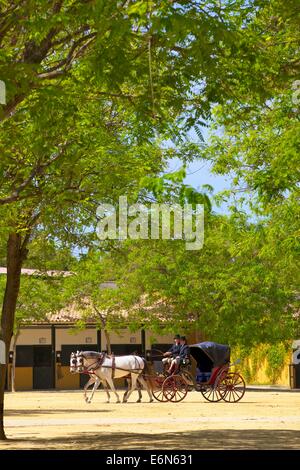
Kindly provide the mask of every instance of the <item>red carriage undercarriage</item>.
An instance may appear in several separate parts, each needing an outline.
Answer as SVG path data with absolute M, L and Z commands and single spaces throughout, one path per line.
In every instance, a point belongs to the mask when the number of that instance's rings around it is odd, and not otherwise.
M 222 401 L 235 403 L 241 400 L 244 395 L 246 387 L 244 379 L 239 373 L 230 371 L 230 367 L 235 365 L 239 362 L 230 363 L 230 347 L 212 342 L 203 342 L 190 346 L 190 353 L 197 363 L 197 373 L 195 377 L 191 372 L 191 365 L 181 366 L 180 370 L 170 376 L 166 376 L 162 374 L 152 377 L 152 394 L 157 401 L 164 402 L 180 402 L 185 398 L 189 390 L 194 390 L 199 391 L 206 400 L 212 402 L 217 402 Z

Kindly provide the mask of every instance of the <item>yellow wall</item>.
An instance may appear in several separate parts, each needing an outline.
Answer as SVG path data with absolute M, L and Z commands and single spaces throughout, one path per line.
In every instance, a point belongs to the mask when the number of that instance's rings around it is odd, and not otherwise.
M 16 367 L 15 378 L 15 388 L 17 391 L 20 390 L 32 390 L 33 388 L 33 368 L 31 367 Z
M 268 351 L 268 345 L 260 345 L 256 349 L 248 358 L 247 356 L 237 368 L 245 378 L 248 384 L 269 385 L 273 384 L 267 373 L 269 366 L 264 352 Z M 97 334 L 96 329 L 91 328 L 81 331 L 76 334 L 70 334 L 71 328 L 56 328 L 56 350 L 59 351 L 62 344 L 86 344 L 86 338 L 91 338 L 92 344 L 97 344 Z M 20 345 L 28 345 L 51 344 L 51 328 L 27 328 L 22 329 L 17 344 Z M 79 374 L 70 374 L 68 365 L 60 368 L 60 377 L 57 373 L 56 386 L 59 389 L 79 389 Z M 118 333 L 110 332 L 111 344 L 132 344 L 141 345 L 141 330 L 133 333 L 126 329 Z M 17 367 L 16 372 L 16 390 L 28 390 L 32 389 L 33 381 L 33 372 L 31 367 Z M 145 334 L 146 338 L 146 350 L 150 349 L 152 343 L 160 343 L 173 344 L 173 334 L 160 335 L 147 330 Z M 290 386 L 289 371 L 289 364 L 292 362 L 290 353 L 287 353 L 284 365 L 281 373 L 274 383 L 278 385 Z M 186 336 L 190 344 L 205 340 L 198 331 Z M 106 342 L 104 332 L 101 330 L 101 346 L 102 350 L 106 349 Z M 239 354 L 238 350 L 233 350 L 231 357 L 232 361 L 238 358 Z M 39 338 L 45 338 L 47 343 L 41 343 Z
M 267 359 L 264 357 L 258 361 L 253 352 L 248 358 L 243 360 L 241 364 L 238 364 L 234 369 L 238 371 L 243 375 L 246 380 L 247 384 L 252 385 L 271 385 L 290 386 L 289 369 L 289 365 L 291 362 L 291 354 L 287 352 L 285 359 L 280 375 L 278 376 L 276 380 L 272 380 L 267 373 L 269 366 Z M 233 351 L 231 358 L 232 362 L 240 356 Z M 259 350 L 264 346 L 262 345 L 257 349 Z
M 56 388 L 59 389 L 79 389 L 80 387 L 80 378 L 79 374 L 72 374 L 71 375 L 69 366 L 58 366 L 57 364 L 56 369 Z

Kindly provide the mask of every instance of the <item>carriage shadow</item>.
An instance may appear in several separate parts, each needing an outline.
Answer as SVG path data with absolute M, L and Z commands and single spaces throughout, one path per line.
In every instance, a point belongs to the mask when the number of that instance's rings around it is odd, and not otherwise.
M 154 450 L 158 449 L 175 450 L 206 450 L 213 449 L 242 450 L 246 449 L 261 450 L 288 449 L 294 450 L 300 448 L 300 431 L 290 430 L 263 430 L 259 429 L 247 430 L 218 429 L 213 430 L 188 431 L 180 432 L 172 432 L 155 434 L 137 433 L 107 433 L 93 432 L 75 433 L 67 438 L 63 437 L 47 438 L 47 440 L 36 438 L 30 440 L 26 439 L 12 439 L 7 442 L 8 446 L 13 450 L 14 444 L 18 445 L 26 442 L 26 449 L 60 449 L 69 450 L 73 449 L 88 450 L 119 450 L 123 449 L 140 450 Z

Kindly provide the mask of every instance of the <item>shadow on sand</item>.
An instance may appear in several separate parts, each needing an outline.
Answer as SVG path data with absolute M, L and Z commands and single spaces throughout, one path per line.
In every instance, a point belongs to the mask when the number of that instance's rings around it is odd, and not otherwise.
M 63 449 L 92 450 L 145 449 L 186 449 L 190 450 L 209 449 L 300 449 L 300 431 L 290 430 L 263 430 L 259 429 L 247 430 L 237 430 L 223 429 L 221 430 L 208 430 L 176 432 L 169 432 L 162 434 L 125 433 L 115 432 L 111 433 L 97 432 L 87 432 L 75 433 L 66 437 L 61 436 L 59 437 L 43 439 L 37 438 L 29 439 L 11 439 L 7 441 L 2 448 L 13 449 L 19 448 L 34 449 Z

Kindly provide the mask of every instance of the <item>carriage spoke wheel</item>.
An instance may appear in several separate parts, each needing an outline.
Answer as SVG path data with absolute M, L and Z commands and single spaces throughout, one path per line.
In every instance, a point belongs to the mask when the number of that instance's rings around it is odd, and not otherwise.
M 189 387 L 186 381 L 179 375 L 174 375 L 169 377 L 164 381 L 162 389 L 163 389 L 163 393 L 167 401 L 175 402 L 179 402 L 181 401 L 186 397 L 188 390 Z
M 220 382 L 221 386 L 226 388 L 226 392 L 222 399 L 226 402 L 230 402 L 234 403 L 239 401 L 243 398 L 245 391 L 246 387 L 245 382 L 242 376 L 237 373 L 228 373 Z
M 214 384 L 203 385 L 200 389 L 200 391 L 205 399 L 210 402 L 217 402 L 221 401 L 224 397 L 226 393 L 226 388 L 223 384 L 219 383 L 218 385 Z
M 165 379 L 165 377 L 163 376 L 158 376 L 160 377 L 156 377 L 153 379 L 153 383 L 152 394 L 155 399 L 160 402 L 166 402 L 168 401 L 166 397 L 164 395 L 162 388 L 163 383 Z

